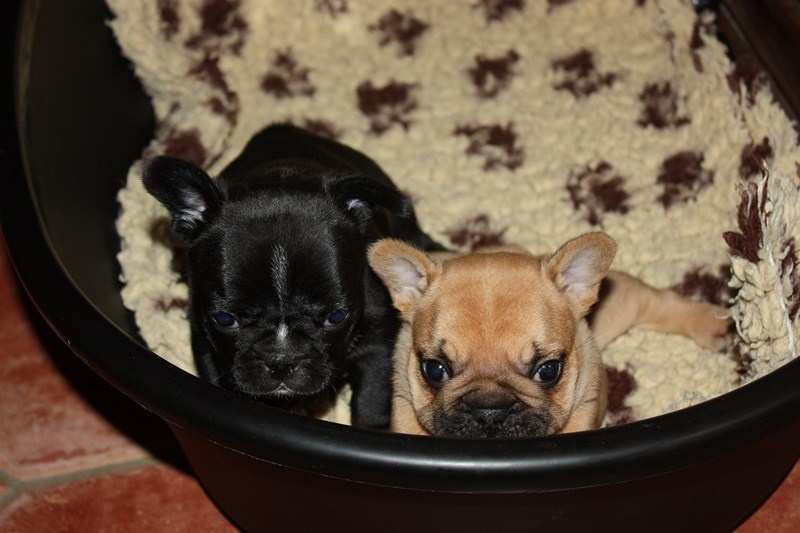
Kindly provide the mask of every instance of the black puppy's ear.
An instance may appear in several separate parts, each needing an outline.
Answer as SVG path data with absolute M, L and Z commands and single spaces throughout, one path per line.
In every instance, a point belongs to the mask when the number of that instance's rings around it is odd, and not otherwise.
M 348 177 L 333 182 L 328 185 L 328 191 L 337 203 L 347 211 L 355 210 L 359 211 L 377 205 L 383 207 L 399 216 L 406 218 L 413 218 L 413 207 L 408 199 L 397 190 L 369 178 L 359 177 Z
M 172 219 L 172 230 L 185 246 L 191 245 L 199 233 L 217 214 L 225 198 L 225 193 L 219 184 L 201 169 L 192 164 L 182 160 L 165 156 L 159 156 L 146 163 L 143 172 L 143 183 L 147 191 L 166 207 Z

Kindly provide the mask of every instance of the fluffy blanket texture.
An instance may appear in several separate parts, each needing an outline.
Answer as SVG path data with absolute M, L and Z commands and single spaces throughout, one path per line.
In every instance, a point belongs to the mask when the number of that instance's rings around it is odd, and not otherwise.
M 614 267 L 639 276 L 649 283 L 732 307 L 738 330 L 738 346 L 727 353 L 708 353 L 682 338 L 634 330 L 616 341 L 604 351 L 613 385 L 608 424 L 649 417 L 714 397 L 773 370 L 795 356 L 799 330 L 800 284 L 796 238 L 800 232 L 800 153 L 797 130 L 775 101 L 765 80 L 741 61 L 733 64 L 715 35 L 713 14 L 696 15 L 687 0 L 473 0 L 451 1 L 411 0 L 163 0 L 144 2 L 107 0 L 114 16 L 109 24 L 153 102 L 159 125 L 141 160 L 159 153 L 185 158 L 216 173 L 232 160 L 255 132 L 272 122 L 291 122 L 353 146 L 374 158 L 414 201 L 422 227 L 442 242 L 463 249 L 500 241 L 517 243 L 536 253 L 548 252 L 578 233 L 604 229 L 620 243 Z M 123 295 L 152 351 L 194 374 L 186 316 L 187 292 L 164 209 L 140 186 L 141 161 L 136 161 L 119 196 Z M 349 420 L 345 398 L 327 418 L 345 423 Z

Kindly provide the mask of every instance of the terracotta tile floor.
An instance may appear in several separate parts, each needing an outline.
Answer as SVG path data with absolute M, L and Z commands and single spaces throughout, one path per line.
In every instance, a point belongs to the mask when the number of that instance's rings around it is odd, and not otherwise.
M 36 313 L 16 281 L 4 245 L 0 244 L 0 417 L 0 532 L 65 532 L 70 531 L 157 532 L 232 531 L 236 530 L 210 501 L 184 461 L 176 442 L 162 422 L 136 405 L 92 373 L 55 336 Z M 800 531 L 800 462 L 776 491 L 737 531 L 751 533 Z

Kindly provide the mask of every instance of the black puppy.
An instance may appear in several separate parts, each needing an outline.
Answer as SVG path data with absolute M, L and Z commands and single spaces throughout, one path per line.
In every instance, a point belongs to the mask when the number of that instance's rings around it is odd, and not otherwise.
M 156 157 L 146 165 L 143 175 L 144 187 L 170 211 L 173 231 L 187 251 L 192 347 L 201 377 L 226 388 L 293 409 L 311 408 L 347 379 L 353 387 L 352 423 L 364 427 L 383 428 L 388 427 L 391 397 L 391 350 L 400 324 L 386 289 L 366 263 L 367 246 L 381 237 L 399 238 L 427 250 L 442 249 L 417 226 L 412 206 L 375 162 L 355 150 L 288 125 L 276 125 L 259 132 L 215 181 L 196 166 L 174 158 Z

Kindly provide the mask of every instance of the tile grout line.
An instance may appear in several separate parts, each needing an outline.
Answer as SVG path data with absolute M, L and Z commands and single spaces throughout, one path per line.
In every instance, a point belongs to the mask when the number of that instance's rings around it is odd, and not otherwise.
M 4 471 L 0 471 L 0 481 L 7 485 L 9 489 L 8 493 L 0 498 L 0 512 L 20 495 L 27 491 L 62 485 L 92 477 L 135 470 L 135 469 L 164 463 L 151 455 L 146 457 L 78 470 L 62 474 L 27 480 L 20 480 Z
M 0 497 L 0 511 L 2 511 L 11 501 L 15 499 L 19 491 L 18 489 L 20 481 L 13 476 L 1 470 L 0 471 L 0 482 L 6 485 L 8 489 L 7 493 Z

